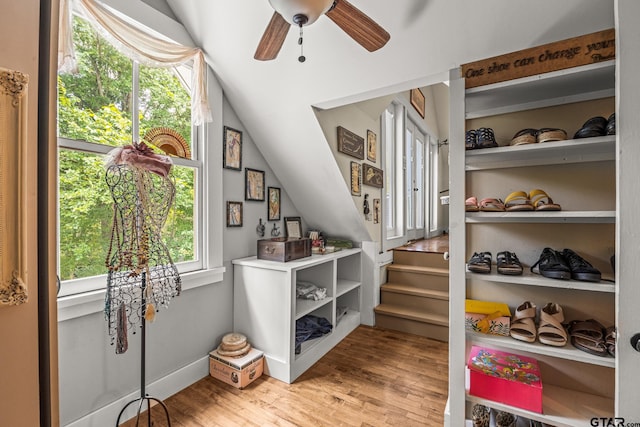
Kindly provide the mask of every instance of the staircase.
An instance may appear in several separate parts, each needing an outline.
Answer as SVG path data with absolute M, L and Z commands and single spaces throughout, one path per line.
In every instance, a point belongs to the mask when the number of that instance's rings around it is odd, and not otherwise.
M 394 250 L 393 257 L 393 263 L 387 267 L 387 282 L 381 286 L 380 293 L 381 303 L 374 309 L 376 326 L 406 332 L 447 342 L 448 338 L 449 284 L 449 266 L 442 253 L 434 252 L 428 252 L 399 248 Z

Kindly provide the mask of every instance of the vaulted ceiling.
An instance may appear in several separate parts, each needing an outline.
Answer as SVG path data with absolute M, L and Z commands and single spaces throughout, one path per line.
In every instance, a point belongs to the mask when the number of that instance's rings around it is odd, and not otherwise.
M 304 49 L 307 62 L 299 63 L 298 29 L 292 27 L 277 58 L 272 61 L 258 61 L 253 58 L 258 43 L 273 13 L 269 0 L 166 0 L 171 9 L 206 53 L 209 62 L 224 89 L 225 95 L 307 223 L 312 226 L 359 241 L 370 239 L 317 120 L 312 107 L 329 108 L 439 82 L 448 78 L 448 71 L 464 63 L 600 30 L 614 27 L 613 0 L 598 1 L 586 0 L 413 0 L 349 0 L 353 4 L 390 32 L 391 40 L 379 51 L 370 53 L 352 40 L 325 15 L 304 30 Z

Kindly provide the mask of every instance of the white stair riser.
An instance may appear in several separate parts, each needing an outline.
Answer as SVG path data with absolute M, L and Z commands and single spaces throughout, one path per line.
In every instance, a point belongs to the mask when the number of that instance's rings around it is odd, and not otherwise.
M 444 259 L 444 255 L 440 253 L 412 252 L 410 251 L 394 251 L 394 263 L 398 264 L 420 266 L 424 266 L 449 269 L 449 261 Z
M 448 292 L 449 286 L 449 280 L 448 276 L 440 276 L 404 271 L 396 271 L 388 270 L 387 282 L 396 283 L 400 283 L 413 286 L 424 289 L 429 289 Z
M 419 309 L 425 313 L 438 314 L 448 316 L 449 308 L 449 301 L 445 300 L 429 298 L 424 297 L 393 292 L 383 292 L 381 294 L 381 303 L 386 304 L 411 308 Z
M 377 314 L 376 317 L 376 327 L 380 327 L 395 330 L 401 331 L 442 341 L 448 342 L 449 331 L 448 327 L 421 322 L 409 319 L 399 318 L 399 317 Z

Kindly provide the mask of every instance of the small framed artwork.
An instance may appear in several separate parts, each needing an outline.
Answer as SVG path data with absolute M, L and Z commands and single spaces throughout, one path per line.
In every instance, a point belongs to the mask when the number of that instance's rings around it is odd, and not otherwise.
M 284 219 L 286 235 L 287 238 L 302 238 L 302 233 L 301 218 L 299 217 L 285 217 Z
M 281 194 L 281 189 L 276 187 L 268 187 L 268 217 L 267 215 L 268 221 L 275 221 L 280 220 L 280 216 L 281 204 L 280 200 Z
M 265 173 L 266 172 L 249 168 L 245 168 L 245 201 L 265 201 Z
M 226 168 L 240 171 L 242 168 L 242 132 L 230 127 L 224 126 L 223 143 L 223 167 Z
M 227 227 L 242 227 L 243 223 L 243 202 L 231 201 L 227 201 Z
M 338 151 L 356 158 L 363 160 L 364 158 L 364 138 L 346 129 L 341 126 L 338 126 L 337 129 L 338 147 Z
M 377 138 L 376 134 L 372 131 L 371 130 L 367 130 L 367 160 L 376 163 L 377 143 Z
M 350 165 L 351 175 L 351 194 L 354 196 L 361 196 L 362 171 L 362 167 L 360 163 L 351 161 Z
M 373 202 L 373 220 L 374 224 L 378 224 L 380 221 L 380 204 L 381 200 L 379 199 L 374 199 Z
M 410 103 L 416 110 L 422 118 L 425 118 L 425 96 L 419 88 L 414 88 L 416 89 L 411 89 L 410 94 Z
M 363 184 L 368 185 L 373 187 L 382 188 L 383 186 L 383 172 L 382 170 L 368 164 L 364 163 L 363 166 Z

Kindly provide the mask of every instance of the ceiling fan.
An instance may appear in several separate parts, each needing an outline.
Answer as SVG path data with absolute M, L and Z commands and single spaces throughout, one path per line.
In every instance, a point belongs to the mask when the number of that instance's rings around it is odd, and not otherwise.
M 275 59 L 280 51 L 291 25 L 300 26 L 301 36 L 298 42 L 302 46 L 302 27 L 314 23 L 321 15 L 325 14 L 344 31 L 358 43 L 370 52 L 377 50 L 384 46 L 390 38 L 390 34 L 369 17 L 346 0 L 268 0 L 275 11 L 259 43 L 254 59 L 263 61 Z M 300 62 L 304 62 L 304 55 L 299 57 Z

